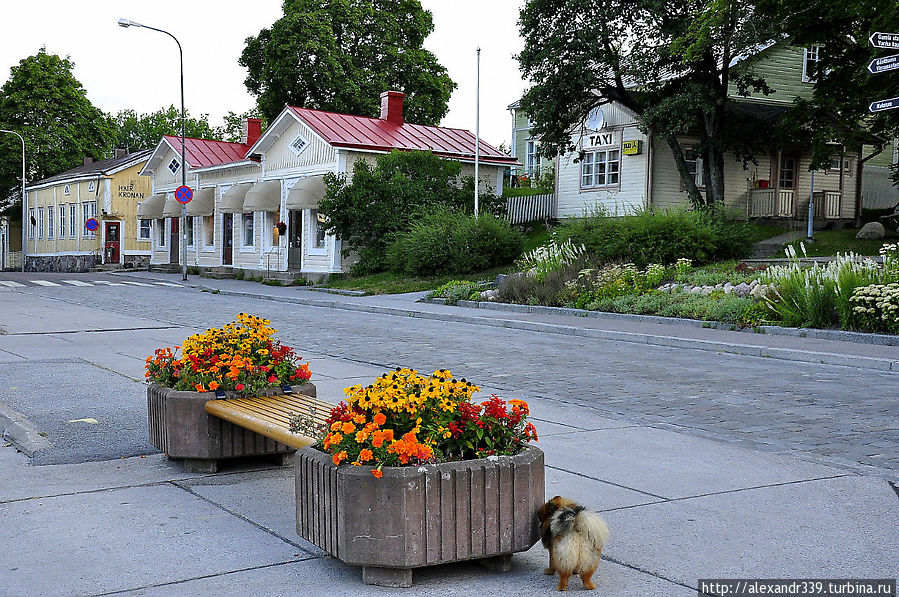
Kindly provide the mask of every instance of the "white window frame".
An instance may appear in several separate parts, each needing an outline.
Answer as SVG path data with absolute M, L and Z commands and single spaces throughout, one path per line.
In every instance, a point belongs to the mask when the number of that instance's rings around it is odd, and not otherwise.
M 808 83 L 813 83 L 817 80 L 809 74 L 809 64 L 812 62 L 817 63 L 820 61 L 822 46 L 820 45 L 814 45 L 803 49 L 802 81 Z
M 203 250 L 207 252 L 213 252 L 215 249 L 215 231 L 216 219 L 214 214 L 210 216 L 203 216 L 201 219 L 201 230 L 202 240 L 201 245 Z M 211 227 L 211 235 L 206 234 L 210 231 Z M 206 242 L 211 238 L 211 243 Z
M 47 209 L 47 239 L 53 239 L 55 235 L 55 231 L 54 206 L 48 204 Z
M 37 239 L 43 239 L 44 237 L 43 226 L 44 228 L 44 212 L 43 208 L 37 208 Z
M 839 163 L 842 158 L 838 155 L 830 157 L 830 162 L 827 169 L 828 172 L 839 172 L 840 168 Z M 852 171 L 852 164 L 851 159 L 847 157 L 843 157 L 843 170 L 846 175 L 851 175 Z
M 695 149 L 695 146 L 684 146 L 682 150 L 687 167 L 693 175 L 695 185 L 701 190 L 705 188 L 703 180 L 704 174 L 704 165 L 702 157 L 698 154 L 691 159 L 687 154 Z
M 58 238 L 63 240 L 66 236 L 66 215 L 67 207 L 64 203 L 58 206 Z
M 94 192 L 95 188 L 95 182 L 93 181 L 89 181 L 88 186 L 88 192 Z
M 167 218 L 159 218 L 153 220 L 153 226 L 155 230 L 155 245 L 158 250 L 164 250 L 167 246 L 167 232 L 168 226 L 166 225 L 168 221 Z
M 618 188 L 621 183 L 621 152 L 620 147 L 607 147 L 586 152 L 581 164 L 580 175 L 580 189 L 589 189 Z M 603 165 L 603 173 L 598 172 L 598 165 Z M 610 168 L 613 164 L 615 168 Z M 615 180 L 611 181 L 614 176 Z
M 298 157 L 309 145 L 309 141 L 302 134 L 298 134 L 294 140 L 290 143 L 289 147 L 294 154 Z M 298 149 L 296 146 L 298 142 L 302 142 L 302 144 Z
M 525 147 L 525 170 L 529 178 L 539 177 L 539 145 L 536 139 L 527 139 Z
M 152 219 L 137 218 L 137 242 L 151 242 L 152 238 Z M 147 233 L 144 235 L 144 230 Z
M 66 184 L 65 186 L 64 184 L 63 191 L 64 195 L 70 195 L 70 185 Z
M 180 160 L 177 158 L 173 158 L 171 162 L 168 164 L 167 168 L 173 176 L 177 174 L 180 170 L 181 166 Z
M 37 221 L 36 212 L 35 208 L 29 208 L 29 221 L 28 219 L 29 237 L 28 235 L 29 240 L 34 240 L 36 235 Z
M 96 202 L 82 202 L 82 218 L 83 238 L 96 238 L 96 231 L 91 231 L 87 229 L 85 225 L 88 219 L 96 217 L 97 206 Z
M 310 255 L 326 255 L 328 251 L 327 248 L 327 235 L 322 235 L 322 244 L 318 247 L 318 237 L 320 229 L 320 224 L 318 220 L 318 210 L 310 209 L 309 212 L 308 240 L 307 238 L 308 248 L 307 253 Z
M 255 240 L 256 216 L 255 212 L 250 212 L 248 213 L 242 213 L 240 220 L 240 252 L 256 252 Z M 247 227 L 246 223 L 248 219 L 252 222 L 251 233 L 248 239 L 247 231 Z
M 187 234 L 186 235 L 187 248 L 194 248 L 196 245 L 196 241 L 195 237 L 196 233 L 196 216 L 187 216 L 184 218 L 185 222 L 185 226 Z
M 69 237 L 74 240 L 77 236 L 77 203 L 69 203 Z

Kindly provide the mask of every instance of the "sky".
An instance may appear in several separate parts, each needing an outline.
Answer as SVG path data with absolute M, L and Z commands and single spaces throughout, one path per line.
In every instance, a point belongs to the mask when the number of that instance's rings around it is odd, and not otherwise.
M 237 64 L 246 38 L 269 26 L 282 15 L 280 0 L 256 0 L 246 3 L 205 0 L 156 0 L 147 3 L 128 0 L 33 0 L 6 5 L 0 27 L 0 81 L 8 80 L 10 68 L 45 45 L 49 52 L 69 57 L 75 63 L 74 74 L 85 88 L 92 103 L 110 114 L 127 107 L 142 114 L 180 103 L 178 53 L 176 44 L 167 36 L 146 29 L 118 27 L 117 20 L 122 17 L 171 32 L 183 44 L 186 106 L 191 115 L 207 113 L 212 124 L 220 124 L 228 110 L 240 114 L 255 104 L 243 83 L 247 72 Z M 441 125 L 475 130 L 477 47 L 481 47 L 480 128 L 482 138 L 495 146 L 511 140 L 512 119 L 506 107 L 520 97 L 525 87 L 513 55 L 522 48 L 517 26 L 518 11 L 524 0 L 422 0 L 422 5 L 433 13 L 435 30 L 424 42 L 458 85 L 449 102 L 449 111 Z

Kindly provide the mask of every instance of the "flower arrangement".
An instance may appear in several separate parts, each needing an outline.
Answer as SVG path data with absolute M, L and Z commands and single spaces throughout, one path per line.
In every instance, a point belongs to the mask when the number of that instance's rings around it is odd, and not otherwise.
M 382 466 L 401 466 L 517 454 L 529 440 L 537 440 L 536 430 L 532 423 L 526 421 L 529 411 L 527 403 L 519 400 L 505 401 L 495 396 L 479 404 L 471 402 L 472 395 L 481 389 L 467 380 L 454 378 L 449 370 L 441 369 L 426 377 L 412 369 L 398 368 L 393 372 L 383 374 L 368 386 L 356 385 L 345 389 L 347 399 L 333 409 L 327 421 L 326 433 L 318 445 L 319 449 L 331 454 L 335 466 L 346 463 L 371 466 L 374 477 L 381 477 Z
M 233 390 L 249 396 L 271 386 L 305 382 L 312 376 L 306 363 L 301 364 L 293 349 L 272 339 L 275 329 L 271 328 L 269 320 L 242 313 L 221 329 L 213 328 L 187 338 L 181 347 L 157 349 L 152 357 L 147 357 L 145 377 L 151 382 L 178 390 L 202 392 L 220 390 Z

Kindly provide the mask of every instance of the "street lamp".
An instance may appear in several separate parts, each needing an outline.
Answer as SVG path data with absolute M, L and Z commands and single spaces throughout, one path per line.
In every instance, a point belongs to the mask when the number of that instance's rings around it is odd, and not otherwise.
M 25 141 L 23 137 L 20 133 L 10 130 L 0 129 L 0 132 L 13 134 L 19 137 L 22 145 L 22 175 L 21 180 L 22 214 L 22 266 L 21 271 L 25 272 L 25 263 L 27 251 L 26 228 L 26 218 L 27 210 L 26 205 L 25 182 Z
M 176 42 L 179 51 L 180 69 L 181 97 L 181 160 L 182 186 L 186 186 L 185 138 L 185 114 L 184 91 L 183 56 L 182 48 L 180 43 L 174 35 L 164 30 L 138 23 L 121 17 L 118 21 L 119 26 L 124 28 L 133 27 L 145 28 L 165 34 L 172 38 Z M 181 241 L 181 246 L 182 280 L 187 281 L 187 270 L 186 266 L 187 256 L 186 204 L 182 204 L 179 226 Z

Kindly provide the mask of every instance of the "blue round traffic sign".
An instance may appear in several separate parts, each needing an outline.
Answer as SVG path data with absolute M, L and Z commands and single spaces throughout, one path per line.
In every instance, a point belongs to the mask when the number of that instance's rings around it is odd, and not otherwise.
M 175 200 L 182 204 L 186 204 L 190 202 L 193 194 L 192 189 L 186 186 L 179 186 L 175 191 Z
M 94 218 L 90 218 L 85 221 L 85 227 L 90 231 L 94 231 L 98 230 L 99 226 L 99 222 Z

